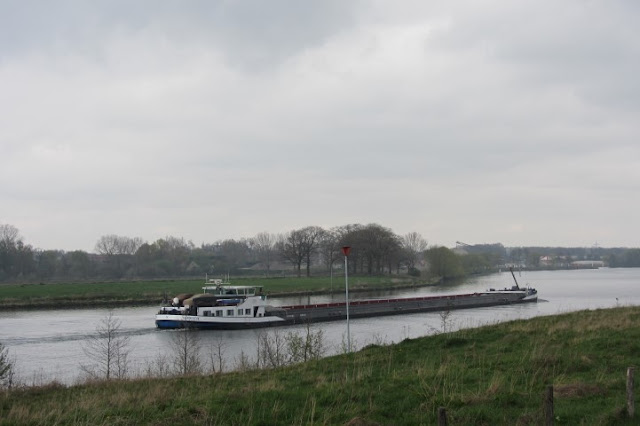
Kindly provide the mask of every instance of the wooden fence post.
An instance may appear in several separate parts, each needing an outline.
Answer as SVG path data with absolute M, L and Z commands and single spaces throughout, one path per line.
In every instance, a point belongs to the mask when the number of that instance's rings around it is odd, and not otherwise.
M 447 426 L 448 422 L 447 421 L 446 407 L 439 407 L 438 410 L 438 426 Z
M 630 366 L 627 370 L 627 380 L 626 384 L 627 396 L 627 410 L 629 418 L 633 418 L 635 413 L 634 392 L 634 368 Z
M 545 392 L 544 403 L 544 422 L 545 426 L 552 426 L 554 423 L 554 406 L 553 387 L 552 385 L 548 385 Z

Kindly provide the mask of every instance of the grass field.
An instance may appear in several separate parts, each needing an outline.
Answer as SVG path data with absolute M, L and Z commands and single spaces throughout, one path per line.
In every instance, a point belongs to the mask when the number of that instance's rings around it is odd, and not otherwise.
M 446 407 L 450 425 L 543 425 L 542 401 L 546 385 L 554 385 L 555 425 L 638 425 L 640 418 L 629 419 L 625 408 L 626 368 L 640 364 L 640 307 L 627 307 L 607 310 L 588 311 L 517 321 L 406 341 L 390 346 L 370 346 L 358 352 L 282 368 L 204 376 L 101 382 L 69 387 L 55 386 L 14 390 L 0 394 L 0 425 L 80 424 L 103 425 L 151 424 L 156 425 L 300 425 L 304 424 L 399 425 L 436 424 L 438 406 Z
M 0 285 L 0 303 L 5 307 L 49 307 L 61 305 L 87 306 L 109 304 L 159 304 L 165 295 L 171 297 L 180 293 L 200 293 L 205 280 L 164 280 L 162 281 L 143 281 L 92 283 L 11 284 Z M 330 277 L 244 278 L 232 278 L 232 285 L 262 285 L 267 294 L 340 290 L 344 287 L 344 278 L 335 276 L 332 283 Z M 361 288 L 384 288 L 409 285 L 417 282 L 413 279 L 394 276 L 376 277 L 356 277 L 349 278 L 349 288 L 355 290 Z

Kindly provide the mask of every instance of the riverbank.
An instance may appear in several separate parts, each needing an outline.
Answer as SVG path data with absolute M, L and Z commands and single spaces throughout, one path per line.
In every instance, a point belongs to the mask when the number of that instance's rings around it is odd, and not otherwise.
M 81 283 L 0 284 L 0 305 L 5 309 L 42 309 L 143 306 L 160 305 L 162 301 L 173 298 L 178 293 L 202 293 L 203 280 L 155 280 L 153 281 L 129 281 Z M 344 281 L 338 278 L 332 279 L 328 277 L 252 278 L 232 278 L 232 284 L 262 286 L 265 293 L 270 297 L 293 296 L 308 296 L 322 294 L 340 293 L 344 291 Z M 393 290 L 433 285 L 433 281 L 400 276 L 360 277 L 350 277 L 350 291 Z
M 356 353 L 341 355 L 284 368 L 166 379 L 144 379 L 92 383 L 69 387 L 52 385 L 0 393 L 0 424 L 287 424 L 436 424 L 438 407 L 446 407 L 450 424 L 542 424 L 542 404 L 545 387 L 554 385 L 555 416 L 557 424 L 637 424 L 637 419 L 629 419 L 625 410 L 625 376 L 627 367 L 640 365 L 640 307 L 625 307 L 581 312 L 516 321 L 404 341 L 398 344 L 383 346 L 371 345 Z

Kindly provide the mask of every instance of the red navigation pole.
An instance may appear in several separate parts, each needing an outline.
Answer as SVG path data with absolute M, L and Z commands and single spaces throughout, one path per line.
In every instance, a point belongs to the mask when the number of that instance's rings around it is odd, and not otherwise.
M 346 310 L 347 332 L 347 345 L 348 353 L 352 352 L 351 351 L 350 331 L 349 320 L 349 303 L 348 280 L 348 264 L 347 259 L 350 252 L 351 248 L 350 246 L 345 246 L 341 248 L 344 255 L 345 261 L 345 283 L 346 305 Z

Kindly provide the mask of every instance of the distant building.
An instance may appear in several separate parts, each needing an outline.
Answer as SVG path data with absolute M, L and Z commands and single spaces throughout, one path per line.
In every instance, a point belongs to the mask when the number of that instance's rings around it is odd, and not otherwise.
M 571 267 L 576 268 L 597 268 L 604 267 L 605 265 L 604 261 L 598 260 L 583 260 L 579 261 L 575 261 L 571 262 Z
M 546 267 L 554 265 L 555 262 L 553 257 L 549 256 L 541 256 L 539 260 L 539 265 L 542 266 Z

